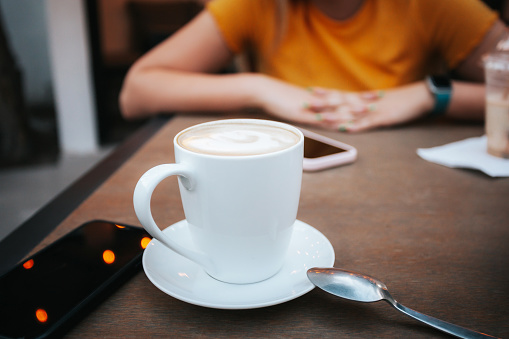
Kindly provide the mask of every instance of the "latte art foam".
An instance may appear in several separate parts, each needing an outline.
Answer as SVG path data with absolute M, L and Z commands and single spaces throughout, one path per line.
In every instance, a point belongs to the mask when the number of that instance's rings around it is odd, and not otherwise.
M 276 152 L 290 147 L 298 143 L 300 137 L 296 134 L 288 130 L 274 126 L 258 124 L 225 123 L 195 127 L 183 133 L 177 140 L 178 144 L 184 148 L 194 152 L 215 155 L 242 156 L 243 155 L 256 155 Z

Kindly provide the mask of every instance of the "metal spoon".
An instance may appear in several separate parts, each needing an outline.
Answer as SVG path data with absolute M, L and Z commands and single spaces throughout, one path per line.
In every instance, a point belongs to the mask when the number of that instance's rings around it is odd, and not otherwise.
M 496 338 L 491 336 L 471 330 L 428 316 L 406 307 L 397 302 L 389 293 L 384 283 L 372 277 L 362 274 L 337 268 L 312 268 L 307 271 L 308 277 L 313 284 L 325 291 L 337 296 L 356 301 L 367 302 L 373 302 L 383 300 L 387 301 L 393 307 L 405 314 L 430 326 L 454 336 L 462 338 Z

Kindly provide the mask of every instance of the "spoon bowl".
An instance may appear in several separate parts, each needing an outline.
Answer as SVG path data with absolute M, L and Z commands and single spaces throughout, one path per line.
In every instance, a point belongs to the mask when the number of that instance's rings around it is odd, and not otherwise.
M 495 338 L 489 335 L 475 331 L 428 316 L 404 306 L 397 302 L 390 294 L 385 284 L 377 279 L 367 275 L 337 268 L 312 268 L 307 271 L 308 279 L 316 286 L 327 292 L 340 297 L 355 301 L 366 302 L 374 302 L 384 300 L 396 309 L 409 316 L 426 324 L 451 335 L 463 338 Z
M 386 287 L 381 281 L 366 275 L 349 271 L 342 270 L 335 268 L 325 268 L 321 269 L 317 268 L 309 269 L 307 274 L 312 283 L 323 290 L 335 295 L 354 301 L 367 302 L 374 302 L 382 300 L 385 298 L 384 291 L 388 291 Z

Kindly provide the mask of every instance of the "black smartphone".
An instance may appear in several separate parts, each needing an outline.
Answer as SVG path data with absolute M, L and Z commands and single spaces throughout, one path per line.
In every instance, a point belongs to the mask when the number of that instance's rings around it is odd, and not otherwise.
M 344 143 L 307 130 L 301 129 L 304 136 L 304 158 L 303 167 L 304 171 L 316 171 L 351 163 L 355 161 L 357 157 L 357 151 L 355 147 Z
M 38 338 L 58 336 L 62 335 L 124 282 L 141 269 L 141 257 L 144 249 L 152 239 L 143 228 L 104 221 L 91 221 L 72 231 L 16 266 L 0 278 L 0 337 L 13 338 Z

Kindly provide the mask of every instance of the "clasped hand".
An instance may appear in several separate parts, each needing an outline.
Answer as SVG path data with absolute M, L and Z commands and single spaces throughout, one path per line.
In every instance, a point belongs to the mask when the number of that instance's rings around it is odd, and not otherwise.
M 284 83 L 278 81 L 277 85 L 268 97 L 264 107 L 268 112 L 281 118 L 288 120 L 333 130 L 348 132 L 357 132 L 372 129 L 379 127 L 401 124 L 415 119 L 425 114 L 432 106 L 433 100 L 424 83 L 420 82 L 388 90 L 382 90 L 359 92 L 349 92 L 317 87 L 303 88 Z

